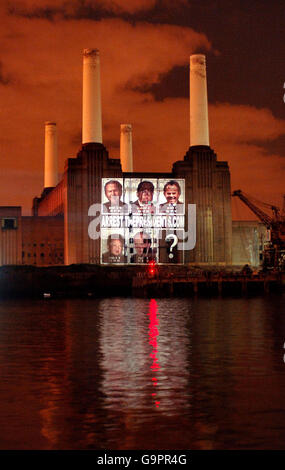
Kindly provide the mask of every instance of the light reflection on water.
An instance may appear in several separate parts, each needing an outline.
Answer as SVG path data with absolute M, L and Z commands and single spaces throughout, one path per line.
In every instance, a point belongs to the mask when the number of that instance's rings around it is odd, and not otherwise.
M 152 350 L 149 356 L 153 360 L 150 367 L 153 376 L 151 378 L 153 387 L 155 387 L 151 394 L 154 398 L 154 402 L 156 407 L 158 408 L 160 404 L 159 397 L 158 380 L 157 373 L 160 369 L 159 361 L 158 356 L 158 347 L 159 325 L 159 314 L 156 301 L 153 299 L 151 299 L 149 309 L 149 343 L 152 347 Z
M 2 301 L 0 305 L 0 449 L 178 449 L 285 448 L 285 365 L 283 361 L 285 334 L 285 295 L 244 299 L 146 299 L 114 298 L 99 300 Z

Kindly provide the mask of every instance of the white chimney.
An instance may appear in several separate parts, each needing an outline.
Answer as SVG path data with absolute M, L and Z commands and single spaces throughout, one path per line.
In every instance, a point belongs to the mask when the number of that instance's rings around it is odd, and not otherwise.
M 207 87 L 206 70 L 206 59 L 205 55 L 200 54 L 190 55 L 190 146 L 202 145 L 209 146 L 209 135 L 208 112 Z
M 123 172 L 133 172 L 133 162 L 132 139 L 132 125 L 130 124 L 121 124 L 120 127 L 120 158 Z
M 58 183 L 58 167 L 57 144 L 57 132 L 56 123 L 48 121 L 45 124 L 45 161 L 44 184 L 45 188 L 51 187 L 55 187 Z
M 83 54 L 83 101 L 82 124 L 82 143 L 102 143 L 102 128 L 101 105 L 100 69 L 100 64 L 99 51 L 96 49 L 84 49 Z

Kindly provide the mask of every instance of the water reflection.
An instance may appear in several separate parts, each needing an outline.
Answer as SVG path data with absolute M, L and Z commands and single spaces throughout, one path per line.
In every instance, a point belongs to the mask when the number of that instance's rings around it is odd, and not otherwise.
M 157 356 L 158 352 L 158 340 L 157 340 L 159 333 L 158 327 L 159 323 L 157 305 L 156 301 L 153 298 L 150 302 L 149 311 L 149 343 L 152 347 L 152 352 L 149 354 L 152 359 L 151 369 L 155 374 L 160 368 L 158 358 Z M 155 391 L 150 394 L 155 398 L 154 403 L 157 408 L 161 402 L 157 399 L 158 392 L 156 388 Z M 158 380 L 157 376 L 152 377 L 152 384 L 155 388 L 158 384 Z
M 147 448 L 159 448 L 162 442 L 171 441 L 171 436 L 177 426 L 177 415 L 181 415 L 181 421 L 187 419 L 185 414 L 191 407 L 191 390 L 189 386 L 189 373 L 191 368 L 189 362 L 189 352 L 191 355 L 190 338 L 187 323 L 191 317 L 188 306 L 184 306 L 176 300 L 170 303 L 166 301 L 123 299 L 106 299 L 100 304 L 102 325 L 101 325 L 100 348 L 102 355 L 102 391 L 105 397 L 103 406 L 106 414 L 106 420 L 109 424 L 109 431 L 112 431 L 111 445 L 117 449 L 138 448 L 138 441 Z M 125 431 L 120 433 L 120 428 Z M 148 432 L 144 432 L 147 426 Z
M 285 436 L 285 365 L 283 361 L 285 336 L 284 295 L 260 298 L 244 299 L 162 299 L 156 300 L 116 298 L 99 300 L 33 301 L 5 301 L 0 304 L 0 449 L 167 449 L 284 448 Z

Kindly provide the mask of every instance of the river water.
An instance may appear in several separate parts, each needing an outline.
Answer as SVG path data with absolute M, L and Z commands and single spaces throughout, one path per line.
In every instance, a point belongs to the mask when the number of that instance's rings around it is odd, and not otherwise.
M 54 300 L 6 300 L 0 302 L 0 449 L 7 449 L 192 449 L 285 449 L 285 348 L 285 294 L 271 294 L 267 296 L 250 298 L 178 299 L 144 299 L 122 298 Z

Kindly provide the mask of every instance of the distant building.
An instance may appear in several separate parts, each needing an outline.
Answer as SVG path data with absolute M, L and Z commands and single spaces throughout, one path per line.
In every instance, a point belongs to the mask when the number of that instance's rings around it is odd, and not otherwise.
M 82 147 L 75 158 L 69 158 L 66 162 L 62 179 L 57 183 L 56 123 L 47 122 L 45 140 L 45 187 L 40 197 L 35 197 L 33 201 L 32 217 L 22 217 L 20 207 L 0 207 L 1 230 L 0 235 L 0 264 L 51 265 L 82 263 L 98 264 L 101 259 L 101 250 L 100 239 L 92 240 L 88 235 L 88 227 L 90 223 L 89 208 L 94 203 L 101 204 L 102 178 L 136 178 L 141 179 L 162 178 L 171 180 L 180 179 L 185 180 L 185 205 L 196 204 L 197 217 L 196 222 L 196 245 L 194 249 L 185 251 L 183 255 L 178 252 L 175 262 L 218 265 L 241 264 L 248 263 L 255 264 L 259 262 L 260 240 L 262 229 L 254 229 L 258 224 L 234 223 L 232 232 L 230 173 L 227 162 L 217 160 L 216 153 L 209 147 L 208 113 L 205 56 L 195 55 L 190 57 L 190 128 L 191 144 L 183 160 L 175 161 L 171 173 L 133 173 L 132 168 L 132 156 L 131 125 L 121 125 L 121 159 L 109 159 L 108 152 L 102 142 L 99 54 L 97 50 L 85 50 L 83 64 L 83 116 Z M 162 241 L 160 249 L 160 262 L 168 262 L 167 244 Z M 245 250 L 238 236 L 244 232 L 254 240 L 248 241 Z M 126 171 L 122 171 L 121 160 Z M 188 222 L 186 212 L 186 227 Z
M 253 266 L 259 266 L 263 261 L 263 255 L 264 245 L 266 241 L 267 230 L 265 225 L 257 221 L 233 221 L 233 228 L 232 226 L 233 234 L 232 259 L 232 264 L 242 266 L 246 264 L 249 264 Z

